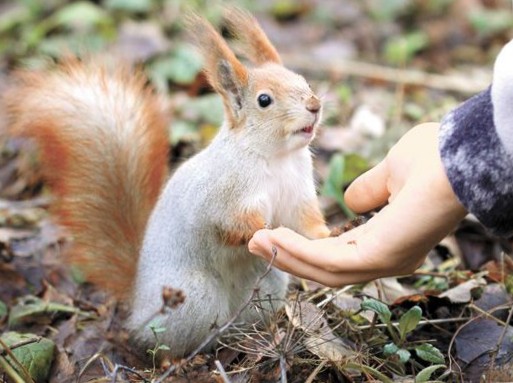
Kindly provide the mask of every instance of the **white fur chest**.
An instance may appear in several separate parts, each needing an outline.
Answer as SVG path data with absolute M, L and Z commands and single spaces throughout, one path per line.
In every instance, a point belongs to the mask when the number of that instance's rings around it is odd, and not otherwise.
M 282 158 L 276 158 L 260 167 L 256 175 L 253 186 L 256 191 L 246 203 L 249 208 L 255 207 L 263 213 L 267 224 L 274 228 L 281 226 L 286 226 L 292 228 L 296 227 L 299 210 L 304 206 L 305 202 L 315 199 L 316 195 L 313 174 L 311 154 L 308 147 Z

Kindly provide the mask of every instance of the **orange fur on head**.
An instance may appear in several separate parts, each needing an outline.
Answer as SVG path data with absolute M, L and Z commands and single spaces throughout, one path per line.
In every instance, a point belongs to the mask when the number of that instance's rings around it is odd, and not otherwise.
M 230 126 L 235 126 L 239 125 L 237 122 L 238 118 L 236 108 L 240 102 L 242 89 L 246 87 L 248 83 L 248 71 L 236 57 L 219 33 L 206 20 L 199 16 L 191 13 L 187 16 L 186 23 L 190 35 L 195 39 L 195 43 L 200 49 L 204 59 L 204 71 L 211 86 L 222 96 L 224 105 L 226 119 Z
M 123 298 L 129 294 L 134 280 L 140 248 L 148 219 L 167 175 L 168 140 L 167 123 L 160 100 L 146 84 L 145 75 L 126 68 L 114 68 L 89 61 L 83 63 L 76 59 L 71 59 L 48 71 L 21 71 L 15 74 L 13 83 L 3 98 L 7 113 L 10 134 L 32 138 L 38 143 L 43 174 L 57 199 L 51 209 L 62 224 L 66 226 L 74 237 L 73 247 L 65 256 L 70 262 L 79 266 L 87 279 Z
M 224 15 L 223 19 L 228 29 L 239 41 L 243 43 L 243 52 L 247 55 L 249 60 L 258 65 L 268 62 L 272 62 L 277 64 L 281 64 L 281 59 L 276 49 L 271 43 L 255 18 L 249 12 L 234 7 L 230 7 L 225 9 Z
M 187 18 L 186 23 L 190 34 L 195 40 L 196 44 L 200 49 L 205 60 L 204 69 L 208 79 L 213 88 L 218 92 L 222 94 L 227 93 L 223 87 L 220 80 L 218 71 L 219 67 L 219 63 L 223 60 L 229 63 L 233 70 L 236 79 L 242 86 L 246 86 L 248 81 L 248 71 L 236 57 L 219 33 L 215 30 L 211 24 L 201 17 L 195 14 L 189 14 Z

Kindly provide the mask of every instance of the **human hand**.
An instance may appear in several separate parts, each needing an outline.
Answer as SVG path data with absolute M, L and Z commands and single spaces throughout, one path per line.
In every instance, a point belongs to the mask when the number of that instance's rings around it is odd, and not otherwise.
M 273 246 L 278 251 L 273 265 L 287 272 L 331 286 L 338 286 L 357 283 L 387 276 L 409 274 L 421 265 L 428 251 L 453 229 L 466 214 L 465 208 L 458 202 L 445 173 L 438 149 L 438 123 L 428 123 L 414 127 L 399 140 L 382 162 L 356 179 L 345 192 L 346 203 L 354 212 L 362 213 L 388 204 L 366 223 L 337 237 L 315 240 L 310 240 L 286 228 L 257 231 L 248 245 L 251 252 L 267 259 L 271 259 Z

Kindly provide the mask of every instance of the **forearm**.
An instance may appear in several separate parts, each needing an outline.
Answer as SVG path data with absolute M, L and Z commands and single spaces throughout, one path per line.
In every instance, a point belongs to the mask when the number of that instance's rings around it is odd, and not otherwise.
M 439 138 L 440 142 L 440 152 L 445 169 L 453 189 L 461 203 L 495 234 L 507 236 L 513 233 L 513 159 L 506 150 L 497 133 L 494 122 L 493 107 L 490 88 L 468 100 L 459 107 L 448 114 L 442 121 Z

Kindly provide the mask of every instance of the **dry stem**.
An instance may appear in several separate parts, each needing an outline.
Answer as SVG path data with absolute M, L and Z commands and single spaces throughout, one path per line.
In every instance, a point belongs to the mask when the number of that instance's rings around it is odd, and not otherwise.
M 455 91 L 467 94 L 473 94 L 484 90 L 491 83 L 491 79 L 480 80 L 467 76 L 457 75 L 446 75 L 432 74 L 415 70 L 393 68 L 369 63 L 349 60 L 337 59 L 318 61 L 307 60 L 304 56 L 292 54 L 282 54 L 282 59 L 292 68 L 301 72 L 318 73 L 324 74 L 329 73 L 339 76 L 356 76 L 399 84 L 424 86 L 425 87 L 450 91 Z

